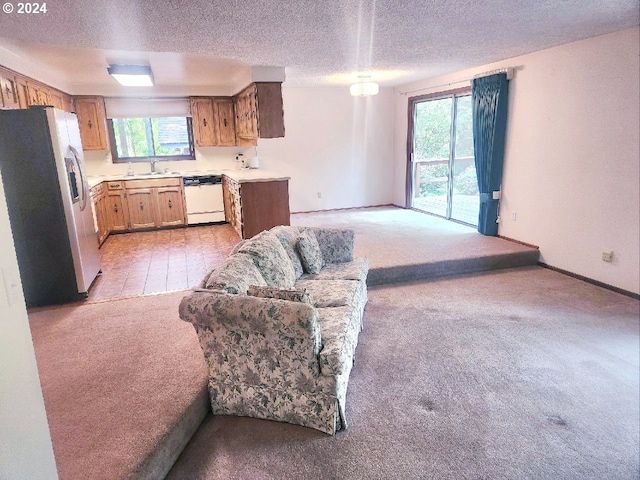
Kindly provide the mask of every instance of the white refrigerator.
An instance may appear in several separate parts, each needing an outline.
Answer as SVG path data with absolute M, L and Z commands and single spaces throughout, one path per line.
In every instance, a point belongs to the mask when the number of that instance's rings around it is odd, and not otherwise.
M 0 111 L 0 168 L 27 306 L 38 306 L 67 303 L 86 298 L 90 287 L 101 269 L 97 238 L 93 226 L 93 217 L 78 123 L 75 114 L 49 107 L 33 107 L 27 110 L 14 110 Z

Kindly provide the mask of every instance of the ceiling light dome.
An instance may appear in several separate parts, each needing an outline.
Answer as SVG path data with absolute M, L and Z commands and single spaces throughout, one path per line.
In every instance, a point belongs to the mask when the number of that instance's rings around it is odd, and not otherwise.
M 379 85 L 376 83 L 368 81 L 372 78 L 369 76 L 358 76 L 359 82 L 351 85 L 350 88 L 350 94 L 353 96 L 366 96 L 377 95 L 379 92 Z

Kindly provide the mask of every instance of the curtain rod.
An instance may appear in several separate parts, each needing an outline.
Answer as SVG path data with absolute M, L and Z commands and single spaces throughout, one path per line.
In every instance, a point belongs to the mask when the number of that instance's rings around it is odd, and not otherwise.
M 507 77 L 507 81 L 513 79 L 514 67 L 506 67 L 481 73 L 476 75 L 447 83 L 431 86 L 426 86 L 421 88 L 413 89 L 408 91 L 404 91 L 398 92 L 398 95 L 406 95 L 410 93 L 436 88 L 448 86 L 452 85 L 457 84 L 475 79 L 484 77 L 500 73 L 506 73 Z

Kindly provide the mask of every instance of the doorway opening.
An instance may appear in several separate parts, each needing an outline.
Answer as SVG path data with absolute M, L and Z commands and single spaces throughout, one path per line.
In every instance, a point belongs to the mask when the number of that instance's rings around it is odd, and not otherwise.
M 471 93 L 469 87 L 449 92 L 411 98 L 409 102 L 409 118 L 407 202 L 408 207 L 474 226 L 478 225 L 479 197 L 474 156 Z

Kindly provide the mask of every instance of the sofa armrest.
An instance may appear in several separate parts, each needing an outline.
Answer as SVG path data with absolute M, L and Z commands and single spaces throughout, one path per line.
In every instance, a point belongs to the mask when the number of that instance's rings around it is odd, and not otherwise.
M 351 262 L 354 258 L 354 244 L 355 240 L 354 231 L 349 229 L 317 228 L 312 228 L 316 235 L 325 264 Z
M 321 347 L 321 336 L 317 309 L 309 304 L 276 299 L 231 294 L 194 291 L 182 299 L 179 308 L 179 315 L 182 320 L 192 323 L 198 332 L 199 327 L 209 329 L 222 328 L 227 331 L 236 332 L 245 338 L 256 335 L 266 338 L 273 337 L 293 339 L 291 345 L 297 345 L 318 355 Z

